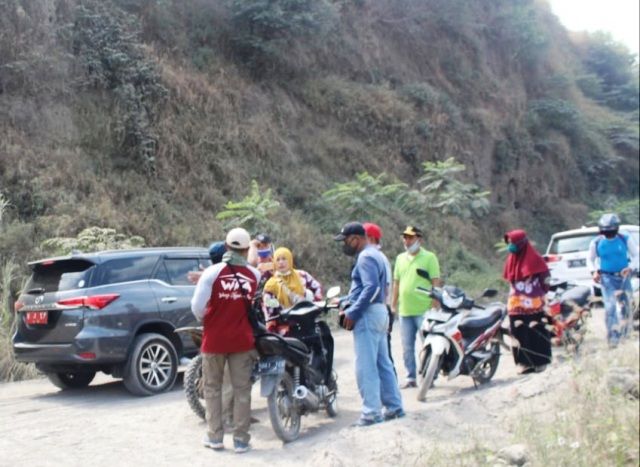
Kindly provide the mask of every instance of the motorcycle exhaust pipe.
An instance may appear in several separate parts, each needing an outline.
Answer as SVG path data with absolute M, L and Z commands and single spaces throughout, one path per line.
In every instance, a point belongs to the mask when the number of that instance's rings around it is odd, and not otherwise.
M 293 394 L 294 398 L 298 400 L 309 410 L 313 411 L 318 410 L 320 401 L 319 397 L 315 393 L 311 391 L 304 385 L 298 385 L 295 389 Z

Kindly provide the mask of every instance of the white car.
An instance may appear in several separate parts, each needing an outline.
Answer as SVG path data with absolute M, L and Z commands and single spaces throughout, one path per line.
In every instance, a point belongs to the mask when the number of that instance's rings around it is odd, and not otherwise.
M 583 228 L 559 232 L 552 235 L 544 257 L 550 270 L 552 279 L 594 287 L 590 272 L 587 266 L 587 260 L 590 242 L 599 234 L 598 227 L 581 227 Z M 631 235 L 638 247 L 639 244 L 640 228 L 636 225 L 621 225 L 619 231 Z M 634 301 L 638 304 L 638 276 L 632 278 L 632 285 L 634 292 Z M 635 263 L 630 265 L 636 272 L 639 268 L 637 255 Z M 594 295 L 600 295 L 599 287 L 594 290 Z

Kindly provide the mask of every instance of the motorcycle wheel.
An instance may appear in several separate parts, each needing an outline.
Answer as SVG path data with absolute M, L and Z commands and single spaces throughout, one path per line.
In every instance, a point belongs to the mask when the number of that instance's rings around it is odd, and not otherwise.
M 204 379 L 202 373 L 202 355 L 198 354 L 189 364 L 184 376 L 184 390 L 187 400 L 189 406 L 195 414 L 204 420 L 205 419 L 204 390 Z
M 430 348 L 429 348 L 424 356 L 424 360 L 421 360 L 420 371 L 422 378 L 418 387 L 417 400 L 423 403 L 426 399 L 426 393 L 432 385 L 436 374 L 439 372 L 441 364 L 441 354 L 434 358 Z
M 328 416 L 332 418 L 336 417 L 338 414 L 337 389 L 337 377 L 334 371 L 331 376 L 328 386 L 329 390 L 334 392 L 327 399 L 325 409 Z
M 275 389 L 268 397 L 267 402 L 271 424 L 277 436 L 284 442 L 291 442 L 298 438 L 301 424 L 301 415 L 294 403 L 293 390 L 293 383 L 290 375 L 285 373 Z
M 491 358 L 481 366 L 478 373 L 473 377 L 474 381 L 478 384 L 485 384 L 489 382 L 496 373 L 500 358 L 500 345 L 497 341 L 491 344 L 490 351 L 494 354 Z
M 563 341 L 565 349 L 568 353 L 578 354 L 579 349 L 580 345 L 583 339 L 583 335 L 580 331 L 568 330 L 565 333 Z

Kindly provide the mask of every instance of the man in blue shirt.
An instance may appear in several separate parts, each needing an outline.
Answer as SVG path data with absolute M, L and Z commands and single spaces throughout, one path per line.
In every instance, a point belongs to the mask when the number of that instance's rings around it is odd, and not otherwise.
M 389 354 L 387 344 L 388 314 L 386 306 L 387 274 L 382 253 L 374 246 L 368 243 L 363 225 L 356 222 L 346 223 L 334 240 L 343 242 L 343 251 L 346 255 L 358 257 L 350 277 L 352 281 L 348 297 L 349 305 L 345 312 L 344 325 L 345 329 L 353 329 L 355 354 L 356 378 L 362 401 L 362 412 L 356 426 L 365 426 L 405 416 L 393 366 Z
M 638 254 L 636 244 L 629 235 L 619 232 L 620 221 L 617 215 L 613 213 L 603 214 L 598 223 L 600 235 L 592 240 L 587 260 L 588 266 L 591 271 L 594 282 L 601 284 L 602 295 L 604 304 L 608 343 L 611 348 L 617 346 L 620 338 L 626 336 L 630 321 L 630 312 L 632 287 L 630 282 L 631 274 L 630 259 L 635 259 Z

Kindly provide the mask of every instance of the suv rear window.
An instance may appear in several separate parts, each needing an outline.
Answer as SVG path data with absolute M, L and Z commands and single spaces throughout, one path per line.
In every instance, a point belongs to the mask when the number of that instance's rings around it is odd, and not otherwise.
M 137 257 L 120 258 L 106 261 L 97 267 L 94 275 L 93 286 L 105 285 L 117 283 L 149 279 L 158 260 L 158 256 L 141 256 Z
M 580 235 L 565 237 L 561 237 L 554 239 L 549 249 L 549 254 L 563 254 L 584 251 L 588 251 L 590 243 L 598 234 L 582 234 Z
M 90 261 L 73 259 L 51 262 L 38 263 L 34 265 L 32 274 L 25 288 L 26 293 L 32 291 L 42 293 L 64 291 L 87 287 L 88 278 L 91 268 L 96 265 Z

